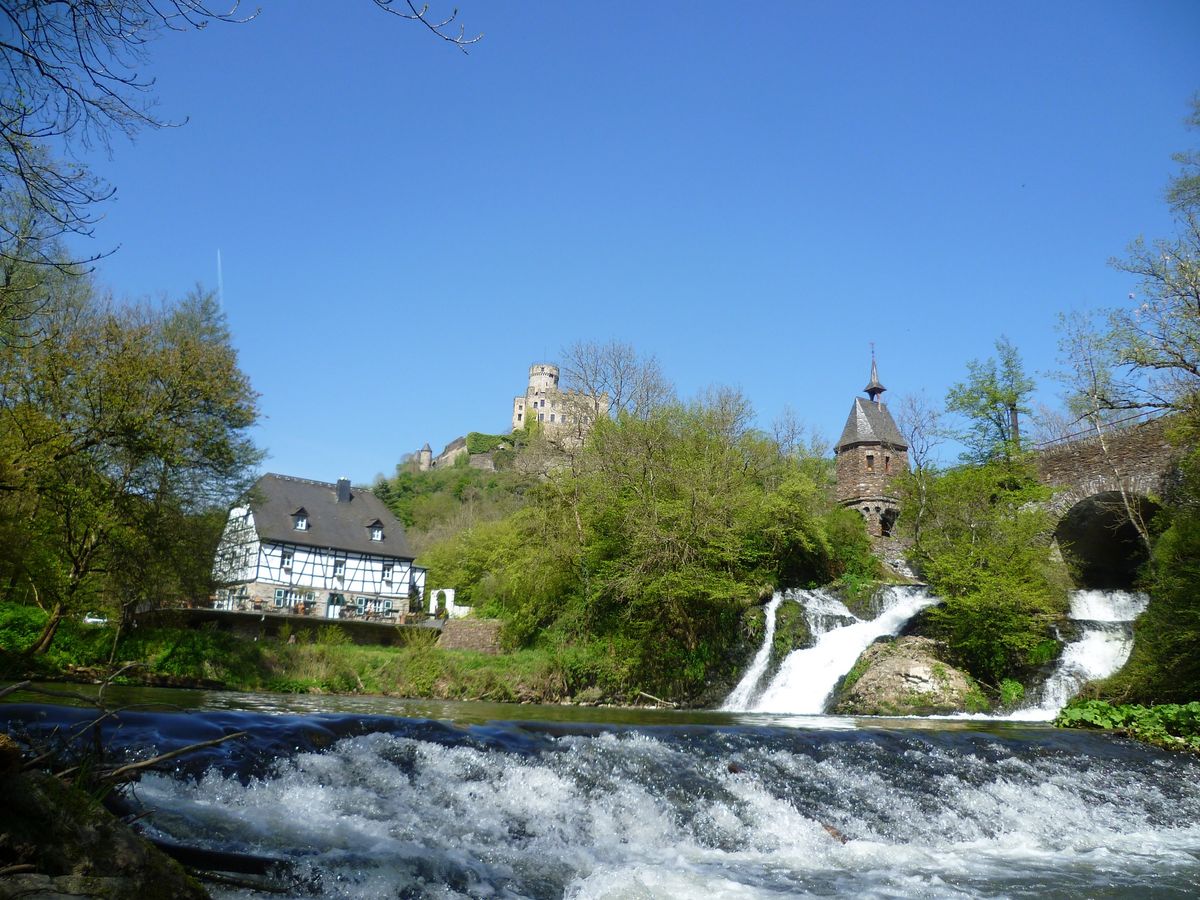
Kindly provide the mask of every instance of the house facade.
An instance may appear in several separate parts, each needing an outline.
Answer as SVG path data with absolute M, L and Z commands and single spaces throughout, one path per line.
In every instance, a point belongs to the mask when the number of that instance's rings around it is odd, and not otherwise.
M 232 508 L 214 560 L 214 578 L 220 586 L 213 601 L 216 608 L 311 615 L 329 618 L 352 617 L 390 619 L 423 609 L 426 571 L 414 565 L 403 527 L 382 501 L 369 491 L 352 489 L 347 478 L 332 484 L 268 473 L 258 480 L 244 505 Z

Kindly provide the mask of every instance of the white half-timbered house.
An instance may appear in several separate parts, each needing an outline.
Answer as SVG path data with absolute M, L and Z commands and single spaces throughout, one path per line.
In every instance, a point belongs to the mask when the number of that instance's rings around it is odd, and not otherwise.
M 393 618 L 399 614 L 423 610 L 426 570 L 414 565 L 402 525 L 384 504 L 368 490 L 352 490 L 348 478 L 333 484 L 267 473 L 258 480 L 244 505 L 232 508 L 214 561 L 214 575 L 219 586 L 214 603 L 217 608 L 284 613 L 292 612 L 325 617 Z

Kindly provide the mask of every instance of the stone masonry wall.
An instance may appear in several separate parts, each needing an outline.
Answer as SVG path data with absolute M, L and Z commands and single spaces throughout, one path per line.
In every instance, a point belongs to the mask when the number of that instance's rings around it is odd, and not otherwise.
M 466 618 L 468 619 L 452 619 L 445 622 L 438 643 L 439 649 L 470 650 L 494 655 L 500 653 L 500 634 L 501 624 L 500 620 Z
M 907 452 L 882 447 L 877 444 L 864 444 L 849 447 L 838 455 L 836 465 L 836 487 L 838 500 L 844 502 L 859 498 L 878 498 L 895 496 L 890 487 L 891 478 L 908 470 Z
M 1133 426 L 1106 432 L 1102 439 L 1098 436 L 1047 447 L 1036 454 L 1039 477 L 1044 483 L 1063 489 L 1051 500 L 1051 507 L 1064 513 L 1075 504 L 1091 496 L 1112 491 L 1127 491 L 1144 496 L 1160 494 L 1169 488 L 1170 480 L 1176 472 L 1180 450 L 1167 439 L 1168 419 L 1160 418 Z

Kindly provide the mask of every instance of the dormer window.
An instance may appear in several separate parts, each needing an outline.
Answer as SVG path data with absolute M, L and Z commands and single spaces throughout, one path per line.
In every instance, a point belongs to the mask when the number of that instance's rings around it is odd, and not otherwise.
M 309 518 L 305 508 L 301 507 L 292 512 L 293 526 L 296 531 L 307 531 L 309 528 Z

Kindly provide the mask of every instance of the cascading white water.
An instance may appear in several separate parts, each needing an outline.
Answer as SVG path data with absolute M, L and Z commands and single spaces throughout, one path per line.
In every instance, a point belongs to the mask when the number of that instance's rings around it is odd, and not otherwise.
M 724 710 L 744 710 L 756 691 L 769 662 L 776 628 L 778 607 L 786 599 L 793 599 L 789 596 L 777 591 L 765 608 L 765 628 L 763 641 L 747 671 L 721 707 Z
M 1017 711 L 1008 718 L 1028 720 L 1051 720 L 1085 683 L 1110 676 L 1122 667 L 1131 653 L 1133 642 L 1132 621 L 1146 609 L 1148 598 L 1145 594 L 1121 591 L 1086 590 L 1073 592 L 1070 599 L 1070 618 L 1078 623 L 1079 633 L 1077 638 L 1065 647 L 1055 669 L 1042 688 L 1036 705 Z
M 866 621 L 858 619 L 840 601 L 823 591 L 796 592 L 792 597 L 804 606 L 806 619 L 816 640 L 814 646 L 790 652 L 774 678 L 757 699 L 753 699 L 753 686 L 738 698 L 740 705 L 735 705 L 735 691 L 721 708 L 729 710 L 802 714 L 822 714 L 827 699 L 840 678 L 848 672 L 864 649 L 878 637 L 896 634 L 913 615 L 937 601 L 922 587 L 889 587 L 884 592 L 881 612 L 876 618 Z M 768 657 L 769 643 L 763 642 Z M 761 669 L 755 679 L 761 678 Z

